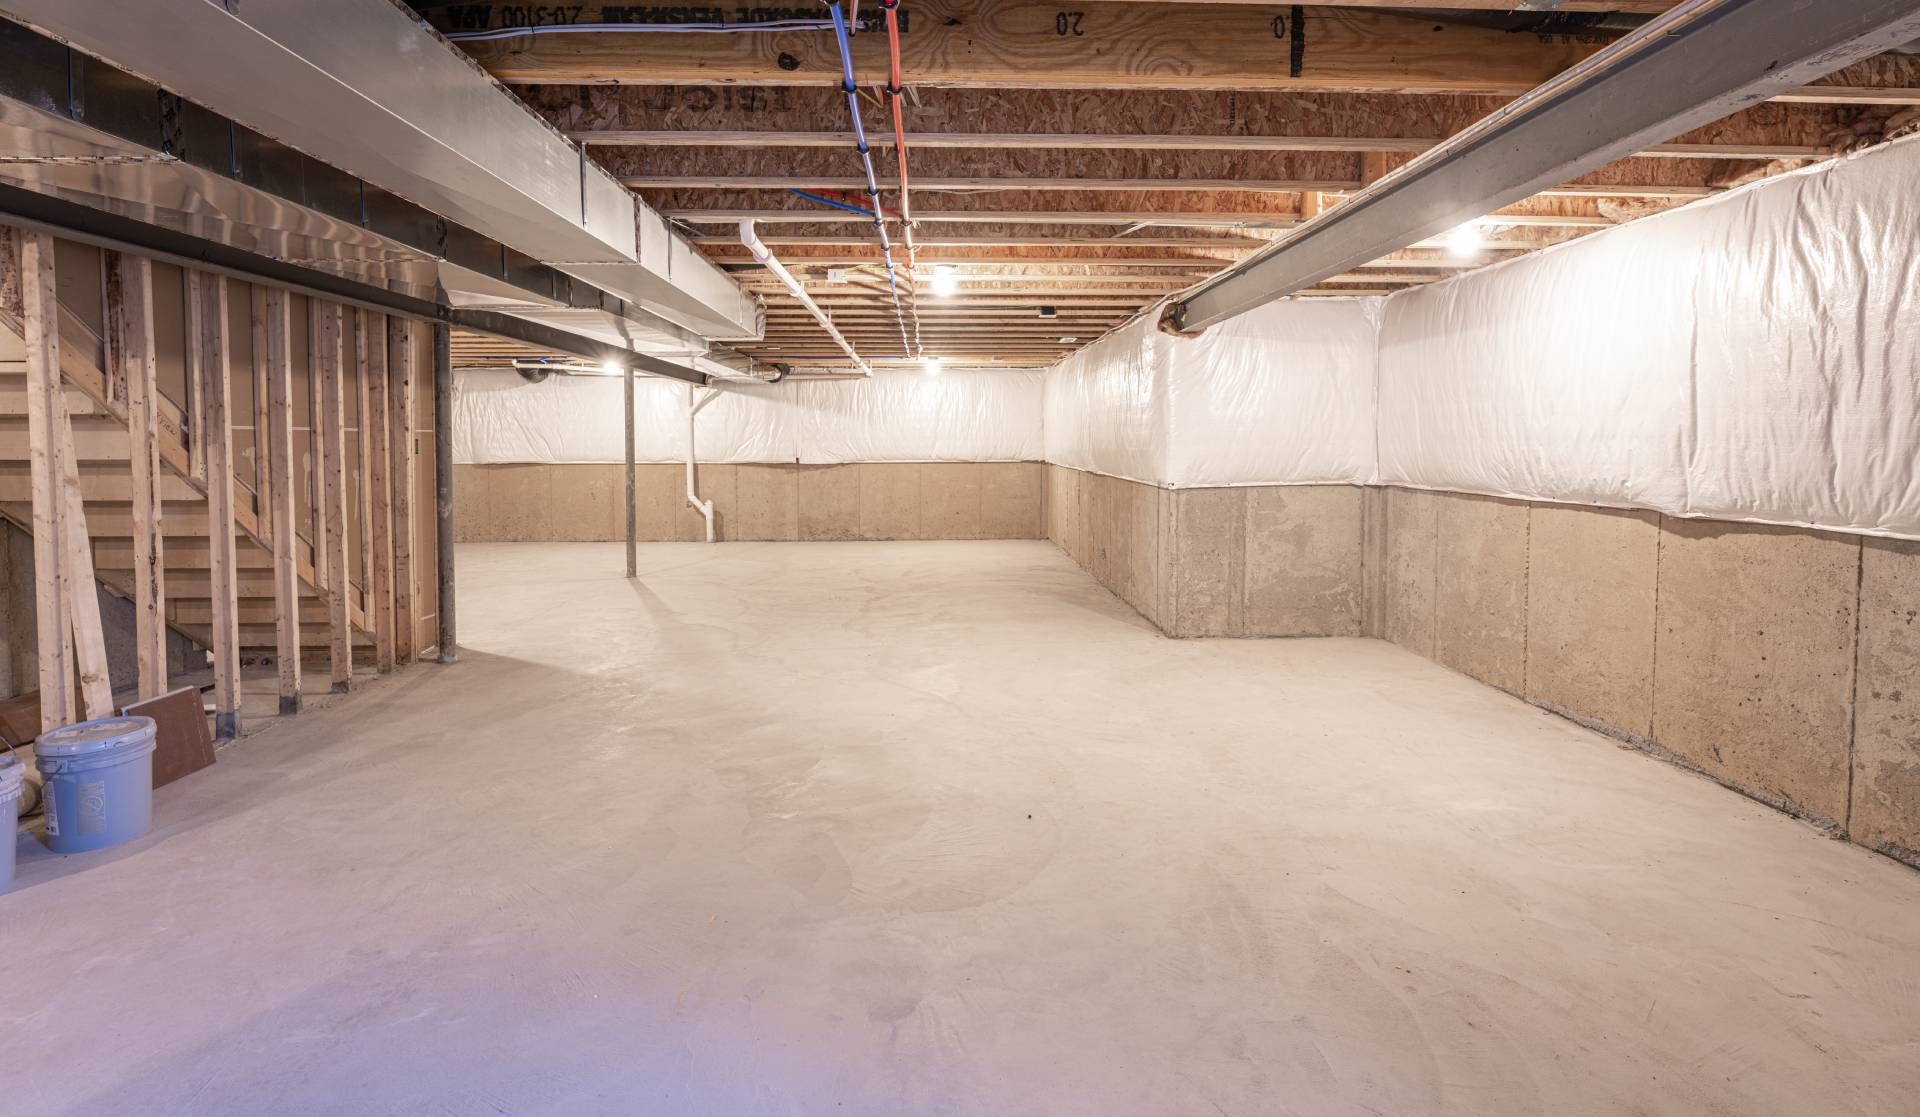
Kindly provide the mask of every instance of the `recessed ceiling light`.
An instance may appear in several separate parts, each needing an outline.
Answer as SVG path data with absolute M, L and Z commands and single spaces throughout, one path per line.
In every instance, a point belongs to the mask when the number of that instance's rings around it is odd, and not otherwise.
M 1470 221 L 1459 226 L 1448 233 L 1445 239 L 1446 247 L 1450 254 L 1456 257 L 1468 257 L 1478 254 L 1484 246 L 1484 238 L 1479 223 Z

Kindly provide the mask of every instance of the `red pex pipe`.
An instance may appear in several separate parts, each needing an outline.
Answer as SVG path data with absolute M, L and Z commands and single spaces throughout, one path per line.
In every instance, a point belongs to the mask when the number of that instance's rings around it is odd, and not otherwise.
M 917 251 L 914 239 L 910 207 L 908 152 L 901 101 L 903 92 L 899 23 L 897 13 L 899 0 L 881 0 L 887 32 L 890 60 L 888 85 L 884 88 L 891 113 L 898 166 L 899 207 L 909 284 L 909 306 L 914 312 L 915 351 L 920 349 L 919 325 L 917 314 Z

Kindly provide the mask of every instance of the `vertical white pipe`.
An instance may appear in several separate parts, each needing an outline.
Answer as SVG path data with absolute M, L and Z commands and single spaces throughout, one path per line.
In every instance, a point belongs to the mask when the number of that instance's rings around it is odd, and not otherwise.
M 686 498 L 689 504 L 701 512 L 705 521 L 705 542 L 715 542 L 714 507 L 712 501 L 703 501 L 697 493 L 695 440 L 695 416 L 718 393 L 712 390 L 703 398 L 698 398 L 698 388 L 690 383 L 688 387 L 686 475 Z

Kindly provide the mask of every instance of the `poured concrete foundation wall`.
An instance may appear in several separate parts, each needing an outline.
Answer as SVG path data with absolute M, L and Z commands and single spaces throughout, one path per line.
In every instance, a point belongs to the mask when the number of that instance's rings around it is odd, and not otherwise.
M 1056 465 L 1048 465 L 1047 535 L 1097 579 L 1171 637 L 1377 635 L 1368 620 L 1374 562 L 1367 558 L 1378 519 L 1371 506 L 1383 497 L 1377 491 L 1349 485 L 1317 485 L 1171 489 Z
M 1161 557 L 1164 533 L 1163 504 L 1172 494 L 1158 487 L 1120 478 L 1048 464 L 1045 500 L 1046 534 L 1097 581 L 1164 631 L 1170 630 L 1163 605 L 1166 569 Z
M 1385 632 L 1389 639 L 1482 681 L 1657 752 L 1776 807 L 1809 819 L 1863 844 L 1920 866 L 1920 610 L 1920 544 L 1797 529 L 1678 519 L 1654 513 L 1528 502 L 1395 488 L 1386 490 Z
M 700 496 L 715 503 L 717 538 L 734 541 L 918 540 L 931 539 L 1042 539 L 1043 464 L 1036 462 L 931 462 L 818 465 L 768 464 L 717 464 L 698 467 Z M 625 539 L 625 468 L 622 464 L 568 464 L 456 465 L 456 536 L 461 542 L 612 541 Z M 639 538 L 644 541 L 698 541 L 704 538 L 704 519 L 685 502 L 685 473 L 683 465 L 645 464 L 636 467 Z
M 1672 518 L 1658 514 L 1397 488 L 1286 486 L 1176 490 L 1050 465 L 1047 477 L 1047 537 L 1169 636 L 1377 635 L 1498 688 L 1644 748 L 1872 848 L 1920 866 L 1920 544 L 1810 530 Z

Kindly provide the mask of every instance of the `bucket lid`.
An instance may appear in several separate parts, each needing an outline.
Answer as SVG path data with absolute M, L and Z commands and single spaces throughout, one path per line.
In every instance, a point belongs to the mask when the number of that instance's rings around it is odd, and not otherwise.
M 64 727 L 40 735 L 34 745 L 36 758 L 69 758 L 107 754 L 125 748 L 142 746 L 152 742 L 156 732 L 156 724 L 151 717 L 124 716 L 94 720 Z

